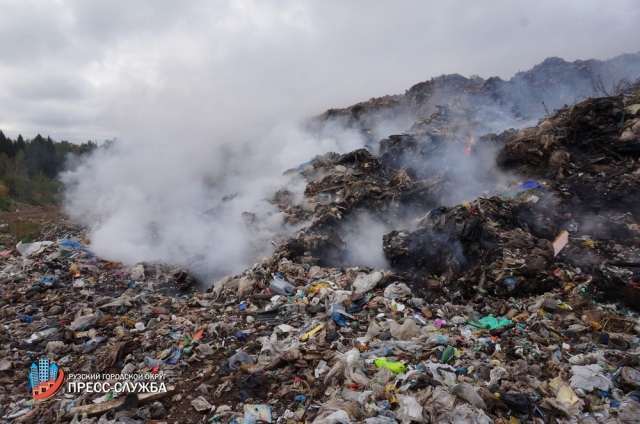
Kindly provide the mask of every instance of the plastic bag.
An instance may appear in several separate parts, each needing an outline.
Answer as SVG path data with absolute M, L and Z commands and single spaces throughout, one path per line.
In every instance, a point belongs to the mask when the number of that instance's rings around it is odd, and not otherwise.
M 391 322 L 390 327 L 390 332 L 393 337 L 399 340 L 409 340 L 415 336 L 419 333 L 420 329 L 416 322 L 410 319 L 406 319 L 402 325 L 400 325 L 394 321 Z
M 336 378 L 342 375 L 346 380 L 347 384 L 354 382 L 364 387 L 368 387 L 370 382 L 368 378 L 364 374 L 361 369 L 365 362 L 361 359 L 359 350 L 356 347 L 344 354 L 336 353 L 335 357 L 336 361 L 325 377 L 325 384 L 327 384 L 334 378 Z
M 269 338 L 263 336 L 257 339 L 257 342 L 261 343 L 262 347 L 261 346 L 260 354 L 266 353 L 269 356 L 275 356 L 279 353 L 279 349 L 276 348 Z
M 444 385 L 448 387 L 452 387 L 456 382 L 456 369 L 448 365 L 433 363 L 428 363 L 427 365 L 433 377 L 433 379 Z
M 134 281 L 143 281 L 145 278 L 144 266 L 142 264 L 138 264 L 131 270 L 130 279 Z
M 399 402 L 399 408 L 396 413 L 397 418 L 404 424 L 408 424 L 412 421 L 420 422 L 424 422 L 423 409 L 416 399 L 411 396 L 398 394 L 396 396 Z
M 374 376 L 371 380 L 370 386 L 372 390 L 377 398 L 381 398 L 384 396 L 386 385 L 393 377 L 393 373 L 387 368 L 381 368 Z
M 204 397 L 200 396 L 192 401 L 191 400 L 191 405 L 197 410 L 195 411 L 201 412 L 210 410 L 212 406 Z
M 339 311 L 343 311 L 347 312 L 344 306 L 340 304 L 333 304 L 329 311 L 332 319 L 336 324 L 337 325 L 341 327 L 348 327 L 348 325 L 347 318 L 343 315 L 338 312 Z
M 359 274 L 353 284 L 353 287 L 356 293 L 365 293 L 373 289 L 382 278 L 383 274 L 380 272 L 374 272 L 370 274 Z
M 33 254 L 38 254 L 43 252 L 46 247 L 53 245 L 53 241 L 40 241 L 42 242 L 25 243 L 19 242 L 16 246 L 16 248 L 22 256 L 27 257 L 31 256 Z
M 492 316 L 488 316 L 480 319 L 476 321 L 474 320 L 468 320 L 467 325 L 473 328 L 478 328 L 491 330 L 496 328 L 508 326 L 512 324 L 512 321 L 503 317 L 497 319 Z
M 497 368 L 493 368 L 490 372 L 490 380 L 488 386 L 490 387 L 496 384 L 504 377 L 508 376 L 509 372 L 504 368 L 500 367 L 495 367 Z
M 318 280 L 325 277 L 327 273 L 324 269 L 318 266 L 315 266 L 311 267 L 308 273 L 310 278 L 313 280 Z
M 369 326 L 365 335 L 364 336 L 357 339 L 355 339 L 361 343 L 361 344 L 365 344 L 369 343 L 372 339 L 379 335 L 381 330 L 380 326 L 378 326 L 376 322 L 371 322 Z
M 101 315 L 95 314 L 88 315 L 77 317 L 74 321 L 70 323 L 70 329 L 73 331 L 81 329 L 87 329 L 93 327 L 98 321 Z
M 241 278 L 238 285 L 237 294 L 238 297 L 241 298 L 243 297 L 251 291 L 253 287 L 253 283 L 251 279 L 246 276 Z
M 346 402 L 338 398 L 334 398 L 321 405 L 317 415 L 312 424 L 328 424 L 349 423 L 357 420 L 357 418 L 361 416 L 361 407 L 356 403 L 346 401 Z
M 492 424 L 494 421 L 483 412 L 483 411 L 466 404 L 461 404 L 439 416 L 438 415 L 436 422 L 440 424 Z
M 443 345 L 448 345 L 449 341 L 448 337 L 441 334 L 435 334 L 437 335 L 430 336 L 427 340 L 426 344 L 430 346 Z
M 326 361 L 322 360 L 321 359 L 314 371 L 314 374 L 315 378 L 318 378 L 329 369 L 326 367 L 327 363 Z
M 631 367 L 623 367 L 620 376 L 623 383 L 632 387 L 636 388 L 640 388 L 640 371 L 637 370 Z
M 428 411 L 431 418 L 431 422 L 440 422 L 435 418 L 444 413 L 451 411 L 454 407 L 456 397 L 448 392 L 448 390 L 441 386 L 435 388 L 431 397 L 425 408 Z
M 345 377 L 347 383 L 354 382 L 364 387 L 369 387 L 370 381 L 361 370 L 364 365 L 364 361 L 361 359 L 359 350 L 355 347 L 346 353 L 345 357 L 346 361 L 345 370 Z
M 233 276 L 227 276 L 219 280 L 213 284 L 212 295 L 213 299 L 217 299 L 221 294 L 225 287 L 229 282 L 233 280 Z
M 354 402 L 362 405 L 368 396 L 375 393 L 371 390 L 360 392 L 348 389 L 343 389 L 340 394 L 342 398 L 348 401 Z
M 338 410 L 324 417 L 320 418 L 320 414 L 313 422 L 313 424 L 329 424 L 348 423 L 352 421 L 349 417 L 348 413 L 343 410 Z
M 386 287 L 383 294 L 385 298 L 392 299 L 398 299 L 396 298 L 406 297 L 411 295 L 411 289 L 404 283 L 393 283 Z
M 382 415 L 381 415 L 374 417 L 365 419 L 364 422 L 367 424 L 397 424 L 397 422 L 395 419 Z
M 59 245 L 65 247 L 70 247 L 74 249 L 80 249 L 84 247 L 84 245 L 76 241 L 70 239 L 66 239 L 60 242 L 59 241 Z
M 253 365 L 254 363 L 253 358 L 245 352 L 241 351 L 228 358 L 228 362 L 229 366 L 233 371 L 237 371 L 241 365 Z
M 619 414 L 619 419 L 624 423 L 636 423 L 640 422 L 640 404 L 634 401 L 630 401 Z
M 566 408 L 568 408 L 579 402 L 579 399 L 569 385 L 563 383 L 560 387 L 557 394 L 556 399 L 557 402 Z
M 583 389 L 587 391 L 592 391 L 596 388 L 605 391 L 610 390 L 613 386 L 610 380 L 607 379 L 602 373 L 602 368 L 598 365 L 594 364 L 594 365 L 581 366 L 577 365 L 572 366 L 571 368 L 573 375 L 570 380 L 570 386 L 576 389 Z
M 337 360 L 325 376 L 324 381 L 325 385 L 328 385 L 332 379 L 337 378 L 342 375 L 344 375 L 344 371 L 346 364 L 346 360 L 342 359 L 343 354 L 336 354 L 336 358 Z
M 243 409 L 244 415 L 243 424 L 254 424 L 259 421 L 271 423 L 272 422 L 271 407 L 270 405 L 253 405 L 245 404 Z
M 469 403 L 475 407 L 480 409 L 487 410 L 487 406 L 482 398 L 476 391 L 474 387 L 467 383 L 461 383 L 456 385 L 452 388 L 451 392 L 455 394 Z

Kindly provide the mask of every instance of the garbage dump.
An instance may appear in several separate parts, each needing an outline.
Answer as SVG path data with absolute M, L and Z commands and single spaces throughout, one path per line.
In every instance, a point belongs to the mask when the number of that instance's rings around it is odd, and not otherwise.
M 534 127 L 477 136 L 475 106 L 455 101 L 416 122 L 411 133 L 391 136 L 380 141 L 378 155 L 364 148 L 341 155 L 328 152 L 288 171 L 307 179 L 304 204 L 280 191 L 270 201 L 280 207 L 289 222 L 309 223 L 279 244 L 274 254 L 243 272 L 203 284 L 188 268 L 158 262 L 127 265 L 104 260 L 92 254 L 88 230 L 63 220 L 47 225 L 38 241 L 4 246 L 1 254 L 0 415 L 5 422 L 140 423 L 212 422 L 233 423 L 371 423 L 640 423 L 640 227 L 639 204 L 640 92 L 589 99 L 553 112 Z M 378 242 L 389 266 L 376 269 L 353 263 L 346 235 L 350 222 L 366 211 L 390 229 Z M 508 179 L 487 177 L 488 188 L 475 197 L 459 199 L 469 182 L 437 160 L 452 149 L 484 161 L 488 151 Z M 40 377 L 44 363 L 47 367 L 49 381 Z

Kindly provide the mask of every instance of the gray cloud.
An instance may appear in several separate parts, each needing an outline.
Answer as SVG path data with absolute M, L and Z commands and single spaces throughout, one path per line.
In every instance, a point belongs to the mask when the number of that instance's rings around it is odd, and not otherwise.
M 552 55 L 571 60 L 593 58 L 603 59 L 637 50 L 635 31 L 640 12 L 633 0 L 604 3 L 597 1 L 480 2 L 464 1 L 441 2 L 409 1 L 399 3 L 363 1 L 343 2 L 282 1 L 184 2 L 162 1 L 77 1 L 50 2 L 36 1 L 7 1 L 0 6 L 0 121 L 0 127 L 14 137 L 19 131 L 29 138 L 38 132 L 75 141 L 133 136 L 198 137 L 236 134 L 238 126 L 254 129 L 244 134 L 250 138 L 284 116 L 296 118 L 318 113 L 330 107 L 345 106 L 373 96 L 400 93 L 413 84 L 443 73 L 508 77 Z
M 606 7 L 598 3 L 540 2 L 525 4 L 497 0 L 488 7 L 470 1 L 444 2 L 342 2 L 241 0 L 232 2 L 82 1 L 5 3 L 0 23 L 3 33 L 22 43 L 20 49 L 5 43 L 8 54 L 0 59 L 0 127 L 14 137 L 19 131 L 28 137 L 39 133 L 77 142 L 118 137 L 124 141 L 115 149 L 97 152 L 60 177 L 66 186 L 66 212 L 91 226 L 92 249 L 102 258 L 130 263 L 155 258 L 190 264 L 196 251 L 209 269 L 204 274 L 238 271 L 265 256 L 274 233 L 291 234 L 297 228 L 284 225 L 282 213 L 266 201 L 277 189 L 286 189 L 301 202 L 305 182 L 282 172 L 328 151 L 347 152 L 365 144 L 360 134 L 328 125 L 322 134 L 310 134 L 298 125 L 298 119 L 376 96 L 399 93 L 418 82 L 443 73 L 510 76 L 552 55 L 568 58 L 605 58 L 635 48 L 633 34 L 637 12 L 631 0 Z M 364 216 L 357 226 L 372 230 L 363 237 L 347 237 L 355 260 L 375 266 L 385 265 L 377 241 L 387 229 Z M 381 134 L 400 129 L 399 122 L 376 123 Z M 254 214 L 255 219 L 243 219 L 245 210 Z M 158 238 L 149 236 L 155 225 Z

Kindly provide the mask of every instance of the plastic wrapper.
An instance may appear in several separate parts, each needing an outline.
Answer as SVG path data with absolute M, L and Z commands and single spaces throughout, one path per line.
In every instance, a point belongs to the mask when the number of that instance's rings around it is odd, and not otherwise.
M 374 272 L 370 274 L 359 274 L 353 284 L 354 290 L 358 293 L 365 293 L 372 290 L 382 278 L 383 274 L 380 272 Z
M 410 339 L 414 337 L 420 332 L 420 328 L 414 320 L 410 319 L 406 319 L 402 325 L 398 324 L 394 321 L 391 322 L 390 331 L 391 335 L 396 339 L 405 341 Z
M 228 359 L 228 363 L 230 368 L 234 371 L 238 370 L 241 365 L 250 365 L 254 364 L 253 358 L 245 352 L 241 351 L 235 354 Z
M 383 293 L 384 297 L 390 299 L 396 299 L 409 296 L 411 295 L 411 289 L 404 283 L 394 283 L 386 287 Z
M 248 277 L 246 276 L 241 278 L 238 285 L 237 294 L 238 297 L 241 298 L 245 296 L 252 290 L 253 286 L 253 281 Z
M 570 380 L 571 387 L 575 389 L 583 389 L 587 391 L 592 391 L 596 388 L 605 391 L 610 390 L 613 386 L 612 382 L 605 377 L 602 373 L 602 368 L 598 365 L 592 365 L 580 366 L 576 365 L 571 367 L 573 375 Z
M 487 406 L 482 398 L 476 391 L 474 387 L 467 383 L 461 383 L 454 386 L 451 391 L 458 396 L 466 401 L 470 404 L 477 408 L 485 410 L 487 409 Z
M 419 404 L 417 400 L 411 396 L 398 394 L 397 397 L 399 404 L 399 408 L 396 413 L 397 418 L 404 424 L 408 424 L 413 421 L 418 422 L 424 422 L 423 411 L 423 407 Z
M 355 402 L 362 405 L 369 396 L 373 394 L 373 391 L 371 390 L 361 392 L 348 389 L 341 390 L 341 397 L 347 401 Z
M 379 399 L 384 397 L 385 388 L 387 384 L 393 377 L 393 373 L 389 369 L 385 368 L 382 368 L 372 377 L 370 386 L 374 393 L 377 398 Z
M 261 422 L 272 423 L 271 406 L 269 405 L 249 405 L 245 404 L 243 410 L 244 413 L 243 424 L 255 424 L 260 421 Z

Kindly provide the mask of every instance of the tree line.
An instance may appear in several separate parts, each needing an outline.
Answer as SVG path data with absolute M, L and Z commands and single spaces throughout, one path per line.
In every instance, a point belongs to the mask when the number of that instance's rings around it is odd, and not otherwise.
M 67 141 L 55 141 L 39 134 L 32 139 L 24 139 L 21 134 L 15 139 L 8 138 L 0 129 L 0 209 L 7 209 L 12 200 L 27 202 L 34 204 L 55 203 L 59 200 L 60 185 L 56 178 L 59 172 L 63 170 L 69 155 L 85 155 L 97 148 L 97 143 L 90 141 L 80 144 L 74 144 Z

